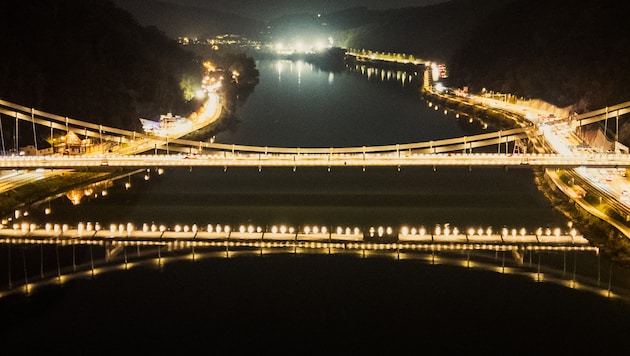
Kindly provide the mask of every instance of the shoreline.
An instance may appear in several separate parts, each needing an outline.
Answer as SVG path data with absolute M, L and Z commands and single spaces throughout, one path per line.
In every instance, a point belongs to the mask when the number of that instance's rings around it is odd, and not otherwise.
M 560 212 L 576 224 L 576 228 L 594 245 L 600 248 L 608 256 L 626 269 L 630 269 L 630 238 L 625 235 L 610 222 L 594 215 L 563 192 L 560 179 L 553 179 L 544 168 L 536 168 L 534 172 L 536 185 L 549 201 L 552 208 Z M 488 120 L 493 127 L 500 129 L 522 127 L 532 123 L 521 121 L 515 114 L 506 115 L 493 109 L 482 107 L 478 105 L 465 105 L 445 97 L 437 95 L 422 89 L 421 98 L 428 100 L 432 100 L 456 110 L 460 110 L 466 114 L 477 117 L 481 117 L 480 120 Z M 582 203 L 595 210 L 600 210 L 586 202 Z M 613 218 L 602 212 L 601 215 L 613 220 Z M 513 122 L 513 126 L 508 126 L 509 122 Z
M 108 170 L 80 171 L 74 170 L 61 173 L 51 177 L 22 185 L 16 188 L 0 193 L 0 215 L 3 219 L 21 208 L 37 204 L 57 196 L 65 194 L 75 189 L 91 184 L 119 178 L 130 174 L 134 174 L 134 171 L 126 171 L 123 169 L 118 169 L 114 171 Z

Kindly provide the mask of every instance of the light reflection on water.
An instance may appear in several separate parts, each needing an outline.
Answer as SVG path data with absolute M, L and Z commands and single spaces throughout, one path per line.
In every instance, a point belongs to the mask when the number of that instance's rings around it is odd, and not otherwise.
M 7 283 L 2 284 L 0 296 L 4 297 L 15 294 L 30 294 L 45 286 L 62 285 L 72 280 L 96 278 L 98 274 L 126 270 L 141 266 L 152 266 L 161 269 L 174 262 L 188 260 L 193 262 L 209 258 L 240 258 L 248 256 L 270 256 L 331 255 L 365 259 L 412 260 L 428 265 L 446 265 L 459 267 L 463 269 L 476 269 L 503 274 L 525 276 L 536 282 L 553 283 L 572 289 L 590 292 L 607 298 L 618 299 L 630 302 L 630 291 L 628 281 L 617 277 L 613 280 L 613 265 L 609 262 L 603 262 L 598 252 L 589 249 L 551 247 L 539 249 L 533 246 L 490 244 L 483 246 L 476 244 L 404 243 L 354 242 L 314 242 L 291 240 L 266 241 L 262 240 L 181 240 L 166 238 L 142 241 L 121 239 L 89 240 L 43 240 L 33 245 L 18 240 L 4 241 L 0 247 L 0 253 L 12 262 L 0 268 L 2 275 L 8 276 Z
M 465 321 L 488 328 L 484 320 L 495 309 L 513 319 L 535 319 L 533 310 L 521 315 L 517 309 L 532 301 L 562 309 L 559 299 L 570 308 L 581 291 L 599 296 L 603 305 L 619 296 L 627 298 L 630 280 L 628 273 L 593 251 L 540 251 L 518 248 L 507 251 L 452 249 L 448 246 L 435 250 L 348 249 L 288 246 L 165 246 L 158 249 L 154 246 L 14 246 L 0 245 L 0 254 L 11 262 L 0 266 L 0 275 L 7 276 L 1 285 L 10 284 L 15 293 L 26 283 L 63 283 L 63 293 L 103 305 L 124 304 L 116 293 L 119 288 L 128 300 L 145 299 L 134 307 L 140 309 L 152 299 L 170 297 L 203 309 L 204 299 L 228 305 L 230 301 L 252 295 L 266 302 L 278 315 L 284 307 L 303 308 L 297 301 L 307 300 L 315 308 L 330 308 L 339 314 L 354 308 L 358 300 L 376 310 L 414 306 L 415 299 L 437 307 L 456 321 L 460 320 L 446 311 L 454 309 L 472 319 Z M 567 226 L 566 218 L 551 208 L 534 183 L 531 169 L 493 169 L 441 168 L 436 171 L 422 168 L 357 170 L 342 168 L 328 172 L 323 169 L 301 169 L 296 172 L 280 169 L 197 169 L 165 169 L 161 175 L 152 170 L 147 181 L 143 172 L 114 181 L 98 194 L 64 196 L 29 209 L 29 215 L 18 220 L 76 225 L 79 221 L 108 224 L 199 224 L 270 226 L 278 224 L 297 226 L 398 226 L 407 225 L 431 227 L 444 224 L 464 230 L 470 228 L 528 228 Z M 462 124 L 454 115 L 446 116 L 421 102 L 411 89 L 417 79 L 410 73 L 361 67 L 333 74 L 304 63 L 258 61 L 262 80 L 245 104 L 237 110 L 240 122 L 236 130 L 216 134 L 216 142 L 289 147 L 316 147 L 372 145 L 425 141 L 469 134 L 467 121 Z M 68 286 L 73 278 L 90 280 L 80 284 L 90 296 L 78 297 L 82 292 Z M 473 285 L 471 271 L 483 271 L 490 281 Z M 429 316 L 447 331 L 452 329 L 437 312 Z M 390 281 L 401 282 L 395 296 L 387 294 Z M 552 284 L 572 293 L 559 294 L 540 285 Z M 314 296 L 337 298 L 320 305 Z M 366 295 L 389 295 L 387 299 L 366 299 Z M 227 298 L 212 298 L 224 288 Z M 163 310 L 172 310 L 170 304 L 160 299 Z M 486 312 L 477 315 L 458 305 Z M 346 312 L 355 322 L 362 314 Z M 246 310 L 254 302 L 235 304 Z M 492 306 L 484 307 L 483 298 L 490 299 Z M 413 309 L 419 318 L 427 311 Z M 234 314 L 238 321 L 247 318 L 241 314 Z M 322 280 L 338 283 L 333 288 Z M 511 284 L 525 279 L 524 286 Z M 281 266 L 271 269 L 271 260 Z M 343 298 L 333 293 L 341 289 Z M 498 325 L 506 320 L 492 319 Z M 91 292 L 91 284 L 100 292 Z M 138 284 L 146 290 L 134 290 Z M 285 279 L 293 284 L 279 284 Z M 517 299 L 521 294 L 530 300 Z M 445 267 L 450 273 L 440 274 Z

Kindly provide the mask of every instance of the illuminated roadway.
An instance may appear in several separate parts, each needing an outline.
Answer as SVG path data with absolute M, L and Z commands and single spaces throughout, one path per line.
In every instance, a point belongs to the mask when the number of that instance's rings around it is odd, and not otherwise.
M 611 168 L 630 167 L 630 156 L 626 154 L 591 154 L 577 155 L 555 154 L 496 154 L 492 153 L 448 154 L 409 154 L 405 153 L 359 154 L 264 154 L 229 153 L 225 152 L 217 154 L 191 155 L 90 155 L 69 157 L 65 156 L 7 156 L 0 158 L 0 169 L 33 169 L 42 168 L 47 169 L 93 167 L 121 167 L 146 168 L 179 166 L 186 167 L 198 166 L 219 167 L 368 167 L 443 166 L 461 166 L 512 167 L 535 166 L 563 168 L 590 167 Z

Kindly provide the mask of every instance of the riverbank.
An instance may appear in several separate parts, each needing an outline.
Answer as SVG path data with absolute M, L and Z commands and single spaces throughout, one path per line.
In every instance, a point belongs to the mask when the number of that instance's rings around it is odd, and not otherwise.
M 14 215 L 14 211 L 23 209 L 52 196 L 58 195 L 83 186 L 109 179 L 113 179 L 118 176 L 130 173 L 120 169 L 114 171 L 108 170 L 65 171 L 47 178 L 34 181 L 4 192 L 0 193 L 0 216 L 3 218 Z
M 523 120 L 516 114 L 496 108 L 478 105 L 462 101 L 456 100 L 449 96 L 429 91 L 422 89 L 420 95 L 422 99 L 442 107 L 447 107 L 452 110 L 468 116 L 472 119 L 480 121 L 484 125 L 490 127 L 495 130 L 504 130 L 530 126 L 531 122 Z
M 554 177 L 547 171 L 541 168 L 535 171 L 535 180 L 538 187 L 548 199 L 553 207 L 574 222 L 574 226 L 595 246 L 599 247 L 601 251 L 618 264 L 630 269 L 630 240 L 617 228 L 613 224 L 613 218 L 587 202 L 580 204 L 565 194 L 563 190 L 563 183 L 558 174 Z M 597 217 L 592 211 L 599 212 Z
M 574 227 L 580 231 L 589 241 L 616 262 L 626 268 L 630 269 L 630 239 L 616 228 L 613 223 L 626 225 L 620 222 L 609 212 L 602 211 L 595 206 L 585 202 L 580 205 L 565 193 L 562 188 L 563 181 L 558 177 L 554 179 L 544 168 L 535 168 L 535 182 L 538 188 L 550 202 L 553 208 L 560 212 L 574 223 Z M 486 123 L 495 130 L 523 127 L 532 123 L 517 115 L 498 109 L 472 104 L 467 104 L 449 97 L 425 90 L 421 90 L 421 95 L 423 99 L 457 111 L 478 119 Z M 599 216 L 595 216 L 591 211 L 597 211 Z
M 97 170 L 76 170 L 60 171 L 55 174 L 50 174 L 43 179 L 33 179 L 33 181 L 2 192 L 0 192 L 0 217 L 13 216 L 15 211 L 32 205 L 44 199 L 58 195 L 86 185 L 115 178 L 121 175 L 127 175 L 131 173 L 123 169 L 113 169 L 104 168 Z M 190 118 L 193 124 L 190 131 L 196 132 L 206 127 L 215 127 L 222 119 L 224 115 L 224 101 L 219 94 L 208 94 L 206 102 L 200 110 L 192 114 Z M 155 145 L 137 140 L 135 145 L 126 147 L 117 151 L 116 154 L 135 154 L 143 151 L 138 151 L 138 147 L 151 147 Z M 168 136 L 172 139 L 176 139 L 186 135 L 182 133 Z

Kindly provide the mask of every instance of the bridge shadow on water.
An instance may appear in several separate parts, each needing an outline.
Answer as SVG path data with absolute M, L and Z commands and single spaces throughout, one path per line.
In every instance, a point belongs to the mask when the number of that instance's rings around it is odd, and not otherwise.
M 10 272 L 2 265 L 2 274 L 11 276 L 9 292 L 0 301 L 2 339 L 7 347 L 12 345 L 27 351 L 63 350 L 65 354 L 99 354 L 149 352 L 182 352 L 203 347 L 237 353 L 269 351 L 279 353 L 397 353 L 446 354 L 475 351 L 515 354 L 582 352 L 589 353 L 611 350 L 624 343 L 630 316 L 629 292 L 614 285 L 614 273 L 593 251 L 524 249 L 519 247 L 481 249 L 447 244 L 404 249 L 373 245 L 354 248 L 349 244 L 303 243 L 279 240 L 275 243 L 203 244 L 166 243 L 162 245 L 131 244 L 57 245 L 3 245 L 0 252 L 12 262 Z
M 535 246 L 461 243 L 404 244 L 399 241 L 364 238 L 359 241 L 246 240 L 185 241 L 181 240 L 134 241 L 69 239 L 73 243 L 42 243 L 5 239 L 0 248 L 0 304 L 0 337 L 7 350 L 16 348 L 32 354 L 60 351 L 65 354 L 162 353 L 198 352 L 199 348 L 225 353 L 352 353 L 388 354 L 397 353 L 446 354 L 479 352 L 517 354 L 607 353 L 625 345 L 630 318 L 630 277 L 593 250 L 580 247 L 539 249 Z M 547 210 L 540 209 L 539 196 L 527 171 L 466 169 L 371 169 L 369 175 L 357 170 L 302 169 L 295 172 L 285 169 L 231 169 L 227 170 L 193 169 L 171 170 L 145 181 L 142 175 L 108 185 L 108 196 L 74 206 L 64 200 L 52 202 L 52 214 L 44 217 L 74 224 L 78 221 L 100 221 L 106 227 L 109 220 L 158 221 L 166 224 L 217 221 L 235 225 L 250 217 L 254 223 L 271 223 L 280 217 L 288 224 L 318 224 L 330 226 L 352 222 L 362 227 L 384 223 L 398 224 L 424 222 L 428 226 L 446 221 L 463 229 L 480 220 L 498 228 L 503 224 L 555 222 Z M 31 208 L 28 218 L 36 220 L 38 212 Z M 511 212 L 515 201 L 519 201 L 518 215 Z

